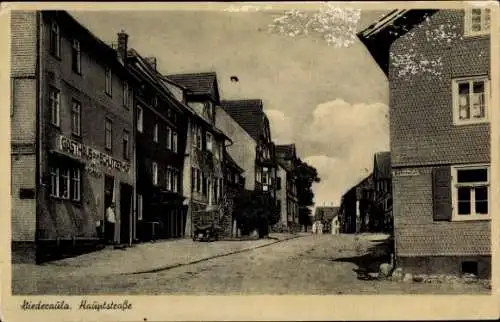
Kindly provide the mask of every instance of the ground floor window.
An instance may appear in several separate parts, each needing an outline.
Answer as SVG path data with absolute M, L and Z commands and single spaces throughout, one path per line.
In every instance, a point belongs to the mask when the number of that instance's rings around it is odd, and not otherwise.
M 53 197 L 65 199 L 70 199 L 74 201 L 80 201 L 81 197 L 81 171 L 80 167 L 68 166 L 61 166 L 51 166 L 49 170 L 50 174 L 50 195 Z
M 490 190 L 490 181 L 489 166 L 471 166 L 463 167 L 455 166 L 452 171 L 453 215 L 456 220 L 478 219 L 489 218 Z

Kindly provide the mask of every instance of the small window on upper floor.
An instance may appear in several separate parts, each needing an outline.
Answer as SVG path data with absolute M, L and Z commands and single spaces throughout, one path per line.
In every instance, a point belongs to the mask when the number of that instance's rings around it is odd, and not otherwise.
M 110 68 L 106 66 L 105 71 L 105 93 L 109 95 L 110 97 L 112 94 L 112 73 Z
M 59 25 L 55 22 L 53 22 L 51 26 L 50 37 L 50 50 L 51 54 L 58 58 L 60 57 L 61 41 Z
M 453 116 L 455 125 L 463 125 L 488 122 L 489 106 L 489 81 L 487 77 L 475 77 L 471 78 L 457 79 L 453 80 Z
M 75 73 L 80 74 L 81 74 L 81 57 L 80 42 L 74 38 L 73 42 L 72 51 L 72 69 Z
M 464 28 L 465 28 L 464 32 L 465 36 L 470 36 L 485 35 L 490 33 L 490 9 L 474 8 L 465 11 L 465 21 Z

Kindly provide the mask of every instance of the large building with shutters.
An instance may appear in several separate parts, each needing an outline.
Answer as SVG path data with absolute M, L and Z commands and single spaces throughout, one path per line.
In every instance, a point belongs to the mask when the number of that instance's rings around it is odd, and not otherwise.
M 454 274 L 471 273 L 483 277 L 491 277 L 491 212 L 493 205 L 491 200 L 490 129 L 489 117 L 492 107 L 490 103 L 490 84 L 491 78 L 489 9 L 479 8 L 460 10 L 396 10 L 357 35 L 389 78 L 390 98 L 390 131 L 395 238 L 396 264 L 410 272 L 423 273 L 436 272 Z M 401 56 L 416 60 L 414 65 L 402 64 Z
M 132 240 L 133 199 L 135 184 L 133 113 L 133 91 L 135 79 L 129 74 L 124 65 L 126 38 L 119 37 L 117 50 L 106 45 L 92 34 L 65 11 L 11 11 L 11 74 L 12 94 L 11 117 L 11 179 L 13 260 L 31 261 L 35 258 L 40 261 L 98 247 L 103 241 L 104 228 L 105 209 L 114 201 L 116 222 L 111 238 L 115 243 L 130 244 Z

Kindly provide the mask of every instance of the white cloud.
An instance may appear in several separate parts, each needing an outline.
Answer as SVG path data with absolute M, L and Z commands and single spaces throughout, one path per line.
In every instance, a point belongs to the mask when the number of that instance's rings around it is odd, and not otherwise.
M 316 108 L 312 113 L 312 120 L 308 123 L 303 125 L 299 138 L 302 145 L 307 146 L 314 146 L 315 153 L 303 159 L 317 169 L 322 182 L 314 186 L 316 205 L 329 204 L 339 204 L 342 194 L 372 171 L 374 153 L 389 149 L 388 121 L 387 117 L 388 107 L 384 104 L 377 103 L 371 104 L 350 104 L 340 99 L 320 104 Z
M 278 110 L 274 110 L 266 110 L 265 113 L 269 119 L 271 131 L 271 136 L 274 142 L 278 144 L 286 144 L 292 142 L 293 138 L 293 133 L 292 129 L 293 129 L 292 119 L 288 117 L 282 112 Z

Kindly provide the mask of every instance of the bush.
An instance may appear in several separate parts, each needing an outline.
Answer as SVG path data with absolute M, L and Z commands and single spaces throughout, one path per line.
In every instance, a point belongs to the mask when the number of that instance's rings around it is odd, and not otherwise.
M 267 194 L 257 191 L 248 191 L 244 190 L 234 199 L 234 216 L 237 221 L 238 228 L 240 228 L 242 235 L 249 235 L 252 231 L 257 230 L 260 238 L 268 235 L 269 226 L 277 223 L 279 219 L 279 213 L 276 205 L 274 199 Z

